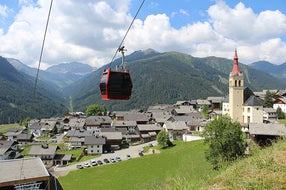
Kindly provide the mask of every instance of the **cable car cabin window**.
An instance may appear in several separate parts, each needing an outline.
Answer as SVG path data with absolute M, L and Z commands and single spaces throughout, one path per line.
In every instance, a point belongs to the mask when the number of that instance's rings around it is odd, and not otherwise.
M 108 83 L 108 92 L 110 97 L 119 97 L 120 100 L 120 97 L 128 97 L 128 99 L 131 95 L 131 91 L 132 87 L 131 79 L 129 73 L 125 72 L 112 72 L 111 70 Z
M 103 74 L 103 75 L 100 82 L 100 90 L 102 95 L 106 95 L 107 93 L 106 84 L 107 86 L 107 73 Z

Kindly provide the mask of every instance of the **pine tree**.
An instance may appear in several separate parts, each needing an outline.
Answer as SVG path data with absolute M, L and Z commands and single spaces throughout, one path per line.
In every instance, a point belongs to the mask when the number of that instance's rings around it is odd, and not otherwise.
M 267 89 L 264 100 L 264 105 L 262 106 L 267 107 L 268 107 L 272 108 L 273 106 L 273 94 L 268 90 Z
M 276 111 L 277 117 L 279 119 L 285 119 L 285 114 L 279 106 Z

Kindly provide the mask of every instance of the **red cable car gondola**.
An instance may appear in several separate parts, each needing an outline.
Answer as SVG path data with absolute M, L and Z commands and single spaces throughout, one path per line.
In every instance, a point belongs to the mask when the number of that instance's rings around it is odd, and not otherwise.
M 111 70 L 111 68 L 109 68 L 104 70 L 100 81 L 100 91 L 102 99 L 103 100 L 126 100 L 130 99 L 132 91 L 132 83 L 130 75 L 129 70 L 120 71 L 116 70 L 116 71 Z M 125 66 L 124 55 L 124 47 L 123 47 L 118 50 L 122 52 L 122 68 L 126 67 Z
M 104 70 L 101 79 L 100 84 L 100 88 L 101 96 L 103 100 L 112 100 L 110 99 L 119 100 L 127 100 L 131 97 L 132 87 L 132 83 L 130 75 L 128 70 L 122 71 L 124 72 L 118 71 L 112 71 L 111 68 L 106 69 L 108 70 Z

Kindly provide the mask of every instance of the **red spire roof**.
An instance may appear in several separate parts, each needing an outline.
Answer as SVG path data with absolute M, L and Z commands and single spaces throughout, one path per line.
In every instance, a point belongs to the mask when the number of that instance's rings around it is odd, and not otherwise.
M 232 71 L 231 70 L 230 76 L 233 76 L 238 73 L 240 76 L 242 73 L 239 67 L 238 62 L 237 50 L 235 48 L 234 61 Z

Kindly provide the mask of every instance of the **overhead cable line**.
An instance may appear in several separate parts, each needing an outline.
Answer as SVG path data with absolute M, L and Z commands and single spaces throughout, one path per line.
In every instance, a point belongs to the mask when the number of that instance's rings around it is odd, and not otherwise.
M 36 77 L 34 86 L 33 95 L 33 100 L 35 97 L 36 91 L 39 75 L 40 67 L 43 53 L 44 47 L 46 36 L 48 26 L 51 12 L 53 1 L 54 0 L 51 0 L 50 6 L 49 9 L 48 16 L 45 29 L 43 41 L 42 42 L 40 55 L 38 65 Z
M 134 22 L 144 3 L 146 1 L 144 0 L 143 0 L 134 17 L 133 18 L 133 19 L 128 28 L 120 44 L 119 45 L 119 46 L 115 52 L 115 53 L 109 65 L 111 65 L 111 64 L 114 60 L 116 56 L 118 51 L 123 50 L 124 48 L 122 49 L 122 45 L 126 37 Z

